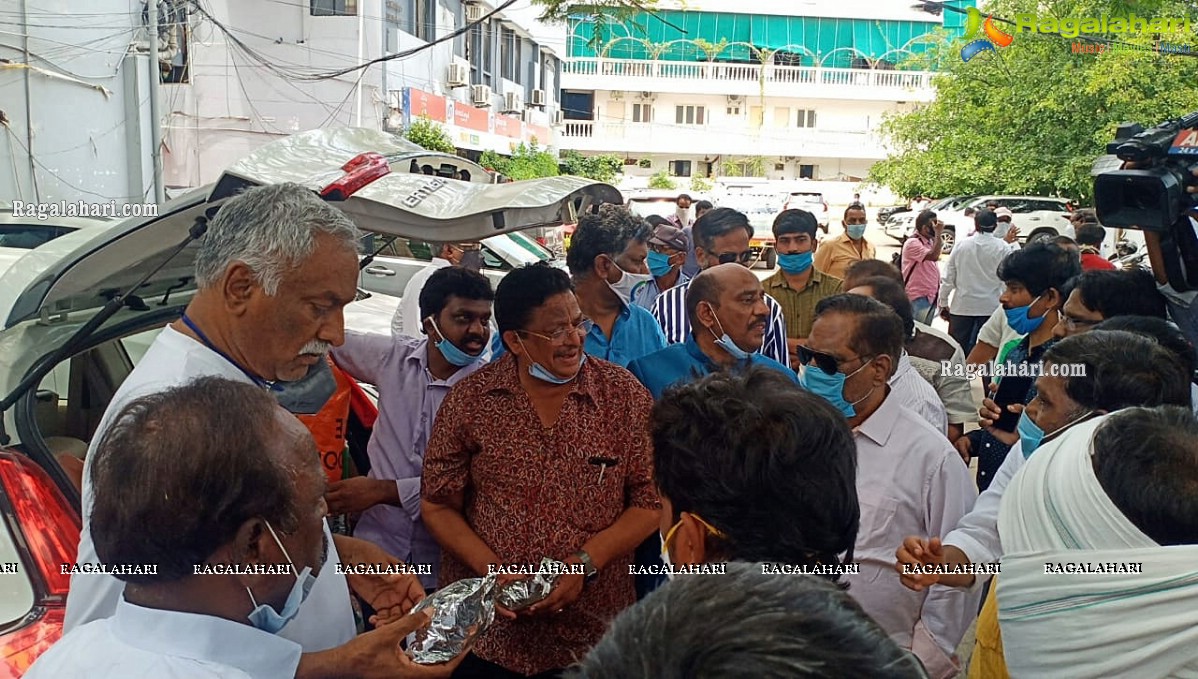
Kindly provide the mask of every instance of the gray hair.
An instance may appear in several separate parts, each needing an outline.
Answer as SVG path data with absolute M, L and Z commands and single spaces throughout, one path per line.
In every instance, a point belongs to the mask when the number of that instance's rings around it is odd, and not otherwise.
M 826 678 L 873 677 L 881 679 L 913 679 L 924 675 L 917 659 L 897 646 L 846 592 L 815 576 L 764 574 L 761 564 L 728 563 L 725 575 L 683 575 L 652 593 L 649 597 L 617 616 L 604 637 L 568 676 L 572 679 L 623 679 L 629 677 L 654 677 L 660 679 L 683 679 L 711 677 L 759 677 Z
M 267 295 L 275 295 L 284 273 L 300 264 L 313 253 L 317 234 L 327 234 L 356 253 L 360 251 L 361 231 L 344 213 L 328 204 L 306 187 L 292 182 L 251 188 L 226 202 L 209 224 L 206 234 L 201 241 L 195 264 L 196 279 L 200 290 L 215 285 L 233 262 L 240 261 L 249 267 Z

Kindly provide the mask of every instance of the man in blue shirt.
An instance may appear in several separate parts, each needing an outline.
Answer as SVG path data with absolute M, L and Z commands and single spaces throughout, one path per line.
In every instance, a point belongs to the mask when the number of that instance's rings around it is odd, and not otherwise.
M 760 365 L 776 369 L 798 384 L 797 375 L 784 365 L 759 353 L 770 313 L 761 283 L 751 271 L 737 264 L 729 263 L 706 269 L 690 282 L 686 296 L 686 307 L 691 329 L 683 343 L 673 345 L 631 363 L 628 368 L 650 391 L 656 400 L 670 386 L 723 369 Z

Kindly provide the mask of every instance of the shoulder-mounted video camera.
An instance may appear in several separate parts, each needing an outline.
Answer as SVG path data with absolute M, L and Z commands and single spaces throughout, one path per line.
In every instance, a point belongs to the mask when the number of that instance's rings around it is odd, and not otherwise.
M 1137 123 L 1125 123 L 1119 126 L 1115 140 L 1107 146 L 1107 155 L 1095 163 L 1095 204 L 1099 221 L 1107 227 L 1135 229 L 1159 233 L 1169 283 L 1179 291 L 1198 289 L 1198 231 L 1188 215 L 1198 209 L 1198 194 L 1187 193 L 1187 187 L 1198 185 L 1192 171 L 1198 170 L 1198 111 L 1174 120 L 1170 120 L 1148 129 Z M 1097 171 L 1102 167 L 1119 167 L 1105 171 Z M 1124 164 L 1134 164 L 1134 168 L 1126 168 Z

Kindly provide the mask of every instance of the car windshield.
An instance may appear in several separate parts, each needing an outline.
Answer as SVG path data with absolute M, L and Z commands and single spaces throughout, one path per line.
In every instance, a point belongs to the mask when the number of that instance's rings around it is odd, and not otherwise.
M 34 249 L 48 242 L 76 230 L 72 228 L 60 226 L 32 225 L 0 225 L 0 247 L 20 249 Z
M 513 267 L 517 267 L 542 261 L 542 257 L 537 256 L 521 245 L 511 237 L 514 234 L 503 234 L 486 238 L 482 242 L 486 247 Z
M 819 193 L 791 193 L 791 202 L 814 203 L 823 203 L 823 196 Z
M 521 232 L 514 232 L 507 235 L 517 244 L 525 249 L 540 261 L 548 260 L 553 258 L 552 254 L 533 239 Z
M 653 215 L 664 217 L 668 217 L 675 214 L 677 208 L 675 199 L 663 198 L 646 198 L 640 199 L 634 198 L 629 201 L 629 209 L 635 214 L 643 218 Z

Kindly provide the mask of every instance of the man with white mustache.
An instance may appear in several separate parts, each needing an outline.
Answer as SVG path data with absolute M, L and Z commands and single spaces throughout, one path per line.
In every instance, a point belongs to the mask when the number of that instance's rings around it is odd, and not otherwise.
M 115 417 L 130 401 L 208 376 L 222 377 L 281 393 L 278 383 L 299 380 L 344 340 L 343 309 L 356 295 L 360 231 L 346 216 L 297 183 L 253 188 L 226 202 L 209 224 L 196 256 L 195 271 L 198 289 L 180 319 L 164 328 L 111 400 L 92 440 L 93 453 Z M 274 616 L 268 631 L 299 644 L 304 652 L 295 676 L 391 677 L 408 675 L 395 652 L 402 637 L 391 625 L 358 637 L 350 600 L 350 587 L 379 613 L 374 621 L 382 626 L 397 619 L 425 594 L 415 576 L 347 576 L 334 567 L 321 569 L 301 605 Z M 124 583 L 109 575 L 80 573 L 72 576 L 63 633 L 88 622 L 113 616 L 122 595 Z M 398 563 L 395 559 L 367 541 L 332 535 L 328 556 L 330 564 Z M 91 533 L 93 455 L 87 456 L 82 493 L 83 525 L 77 563 L 99 563 Z M 331 536 L 326 523 L 325 540 Z

